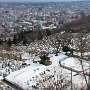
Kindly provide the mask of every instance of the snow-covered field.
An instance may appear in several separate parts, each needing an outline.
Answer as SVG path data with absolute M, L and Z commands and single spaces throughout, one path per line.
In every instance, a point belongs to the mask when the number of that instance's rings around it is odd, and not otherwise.
M 49 55 L 51 62 L 52 60 L 52 64 L 48 66 L 42 65 L 37 63 L 33 63 L 33 62 L 28 60 L 27 62 L 31 64 L 30 65 L 26 67 L 11 73 L 6 77 L 6 80 L 10 81 L 10 82 L 19 86 L 26 90 L 26 89 L 30 89 L 32 86 L 36 86 L 40 83 L 37 82 L 44 80 L 46 78 L 44 77 L 52 76 L 59 73 L 60 70 L 62 73 L 64 78 L 65 75 L 65 77 L 67 76 L 66 80 L 69 80 L 70 82 L 71 76 L 71 71 L 67 69 L 60 67 L 60 65 L 59 61 L 60 61 L 62 65 L 66 66 L 79 71 L 82 71 L 81 64 L 80 66 L 80 62 L 77 58 L 69 57 L 65 56 L 67 55 L 60 54 L 57 56 L 53 55 L 55 54 L 51 54 Z M 83 76 L 80 72 L 80 74 L 76 74 L 78 73 L 72 71 L 72 80 L 73 84 L 80 88 L 80 87 L 85 86 L 85 81 Z M 84 68 L 88 73 L 89 64 L 87 62 L 83 61 L 84 62 L 83 66 L 84 64 Z M 57 71 L 58 73 L 56 73 Z

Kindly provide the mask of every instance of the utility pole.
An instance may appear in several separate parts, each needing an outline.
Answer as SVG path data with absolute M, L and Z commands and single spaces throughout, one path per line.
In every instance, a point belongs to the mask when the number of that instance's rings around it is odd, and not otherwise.
M 72 67 L 71 70 L 71 90 L 73 90 L 72 83 Z
M 88 82 L 88 87 L 86 88 L 90 89 L 90 64 L 89 67 L 89 71 Z

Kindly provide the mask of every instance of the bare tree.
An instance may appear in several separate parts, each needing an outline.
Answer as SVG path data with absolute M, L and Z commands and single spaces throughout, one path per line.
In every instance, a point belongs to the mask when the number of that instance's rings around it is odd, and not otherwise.
M 66 79 L 67 77 L 68 76 L 63 76 L 62 72 L 61 72 L 57 74 L 56 75 L 56 71 L 53 76 L 53 74 L 48 76 L 49 75 L 45 76 L 46 77 L 42 80 L 38 81 L 39 85 L 36 87 L 39 87 L 39 90 L 70 90 L 70 83 L 72 82 Z
M 82 32 L 81 30 L 79 34 L 78 32 L 78 44 L 77 44 L 80 54 L 80 58 L 79 59 L 82 69 L 83 76 L 84 76 L 87 87 L 88 89 L 89 87 L 88 88 L 88 83 L 84 70 L 83 59 L 85 51 L 86 53 L 87 47 L 87 34 L 84 29 L 83 31 L 82 29 Z
M 52 35 L 50 36 L 45 38 L 44 42 L 47 43 L 49 43 L 48 47 L 49 46 L 50 47 L 51 46 L 55 52 L 56 56 L 57 56 L 60 51 L 61 47 L 61 37 L 60 39 L 61 35 L 62 34 L 58 33 L 54 35 Z

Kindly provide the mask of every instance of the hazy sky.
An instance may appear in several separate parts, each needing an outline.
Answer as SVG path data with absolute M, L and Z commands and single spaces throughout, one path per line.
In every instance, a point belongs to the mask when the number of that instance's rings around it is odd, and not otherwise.
M 82 1 L 80 0 L 0 0 L 0 2 L 52 2 L 61 1 L 59 2 L 64 1 L 62 2 L 67 1 Z

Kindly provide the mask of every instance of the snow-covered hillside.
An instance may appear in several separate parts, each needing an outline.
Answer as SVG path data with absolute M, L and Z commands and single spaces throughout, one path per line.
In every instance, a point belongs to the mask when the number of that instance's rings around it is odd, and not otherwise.
M 14 84 L 19 86 L 20 87 L 21 87 L 26 90 L 27 89 L 29 89 L 33 87 L 33 86 L 37 86 L 38 87 L 40 83 L 41 80 L 43 84 L 43 80 L 45 85 L 46 84 L 45 86 L 48 86 L 46 82 L 45 84 L 45 81 L 48 81 L 48 76 L 50 80 L 51 79 L 54 77 L 56 78 L 56 76 L 60 74 L 60 75 L 63 74 L 63 78 L 64 76 L 65 80 L 70 81 L 71 79 L 71 71 L 67 69 L 60 66 L 60 63 L 64 66 L 80 71 L 82 70 L 81 67 L 79 60 L 77 58 L 73 58 L 72 56 L 72 58 L 65 56 L 67 55 L 60 54 L 57 56 L 53 55 L 55 54 L 50 54 L 49 57 L 50 57 L 50 61 L 52 61 L 52 64 L 48 66 L 43 65 L 36 63 L 30 62 L 29 61 L 30 65 L 26 67 L 11 73 L 11 74 L 6 77 L 5 79 Z M 85 86 L 85 81 L 83 76 L 82 73 L 78 73 L 78 74 L 72 70 L 73 79 L 72 77 L 72 79 L 73 85 L 79 88 L 83 86 Z M 88 62 L 84 61 L 84 70 L 87 70 L 84 72 L 88 72 L 89 65 Z M 69 90 L 69 89 L 70 88 L 66 89 Z M 87 78 L 88 80 L 88 75 Z

